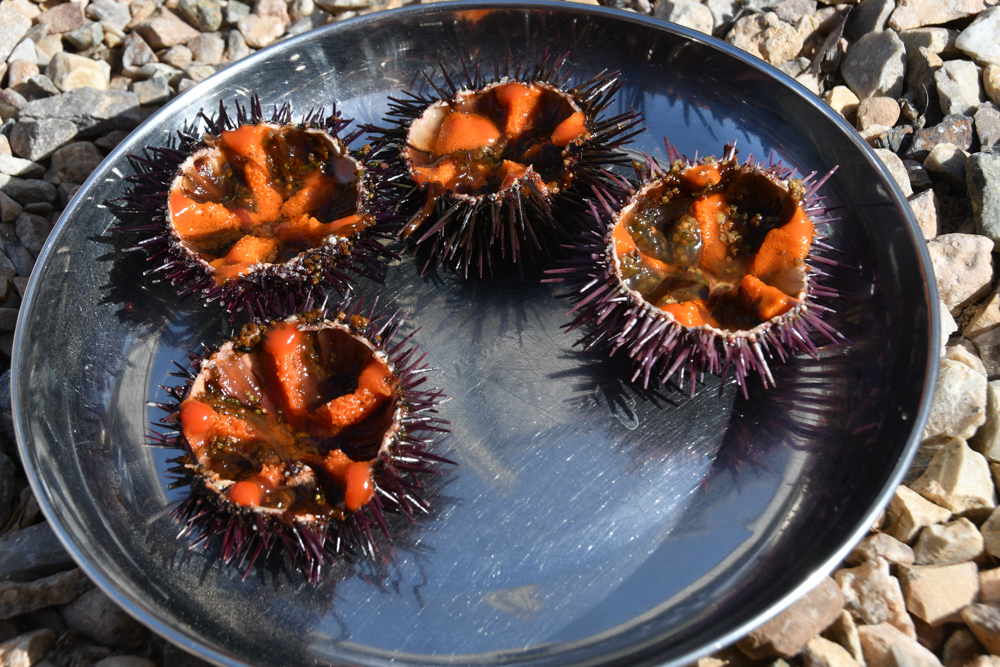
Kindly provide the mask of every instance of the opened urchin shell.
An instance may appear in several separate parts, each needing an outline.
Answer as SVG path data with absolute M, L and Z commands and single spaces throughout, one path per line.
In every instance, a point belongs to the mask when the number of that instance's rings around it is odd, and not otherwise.
M 444 264 L 467 276 L 471 268 L 481 276 L 492 273 L 494 264 L 503 259 L 512 263 L 545 256 L 582 229 L 578 222 L 586 213 L 584 202 L 594 186 L 606 182 L 605 168 L 630 161 L 619 148 L 643 130 L 640 115 L 632 110 L 610 118 L 601 117 L 624 82 L 618 72 L 603 72 L 571 88 L 566 58 L 541 57 L 534 67 L 512 66 L 509 53 L 503 65 L 496 60 L 492 79 L 483 74 L 479 64 L 464 68 L 464 81 L 457 82 L 442 64 L 443 85 L 424 75 L 432 90 L 427 94 L 404 92 L 400 98 L 390 97 L 387 127 L 368 126 L 368 130 L 385 145 L 384 157 L 400 190 L 401 210 L 407 219 L 400 233 L 409 248 L 422 258 L 421 273 Z M 471 115 L 481 127 L 455 129 L 456 140 L 439 142 L 450 119 Z M 539 102 L 528 111 L 511 100 L 513 91 Z M 457 169 L 455 178 L 441 175 Z M 434 133 L 415 141 L 416 134 Z M 505 90 L 511 94 L 499 101 Z
M 846 339 L 822 318 L 832 310 L 825 303 L 839 295 L 822 281 L 826 274 L 818 265 L 843 265 L 828 256 L 834 249 L 825 242 L 833 222 L 817 192 L 837 168 L 818 179 L 815 173 L 794 180 L 794 171 L 778 163 L 761 164 L 750 157 L 740 165 L 734 145 L 727 145 L 721 159 L 687 159 L 666 142 L 670 168 L 664 169 L 652 158 L 635 167 L 640 180 L 638 188 L 622 179 L 597 193 L 597 201 L 590 203 L 594 226 L 567 249 L 574 253 L 548 272 L 546 281 L 566 285 L 565 294 L 574 304 L 569 330 L 590 326 L 579 342 L 584 349 L 609 348 L 612 355 L 622 349 L 634 365 L 633 381 L 640 380 L 645 388 L 654 380 L 664 383 L 677 374 L 682 385 L 686 374 L 693 395 L 697 379 L 707 372 L 726 378 L 731 371 L 745 394 L 748 375 L 758 373 L 765 388 L 775 383 L 768 363 L 804 352 L 815 356 L 818 344 L 814 336 L 836 344 Z M 722 260 L 744 268 L 744 274 L 728 279 L 702 278 L 704 228 L 693 213 L 694 200 L 707 201 L 714 195 L 719 198 L 713 213 L 716 221 L 715 239 L 722 239 Z M 735 196 L 719 195 L 730 181 L 704 179 L 706 173 L 729 173 L 777 191 L 783 206 L 793 201 L 792 213 L 755 217 L 752 199 L 745 207 Z M 793 223 L 789 215 L 797 215 L 796 224 L 809 224 L 809 241 L 795 256 L 766 238 Z M 649 236 L 638 244 L 663 244 L 666 262 L 639 251 L 636 239 L 623 226 L 639 218 Z M 775 256 L 779 271 L 773 275 L 757 275 L 756 255 Z M 637 271 L 624 278 L 629 262 L 641 267 L 648 262 L 662 273 Z M 782 281 L 796 285 L 792 296 L 771 285 Z M 674 253 L 697 253 L 683 266 Z M 757 220 L 738 227 L 732 220 Z M 774 253 L 760 251 L 765 247 L 779 249 Z M 732 323 L 715 322 L 716 315 Z M 649 280 L 640 290 L 636 282 Z M 616 230 L 629 238 L 616 238 Z
M 434 439 L 448 429 L 436 410 L 444 398 L 440 389 L 425 387 L 427 367 L 411 341 L 412 333 L 395 342 L 403 315 L 376 316 L 373 308 L 365 315 L 357 303 L 329 319 L 321 309 L 276 321 L 246 324 L 240 334 L 206 356 L 192 355 L 190 369 L 183 369 L 184 384 L 166 388 L 171 401 L 152 405 L 168 413 L 153 429 L 154 443 L 183 451 L 171 472 L 175 487 L 189 486 L 189 494 L 173 512 L 182 525 L 179 538 L 194 537 L 194 546 L 217 546 L 220 559 L 247 572 L 260 557 L 282 550 L 290 562 L 315 584 L 335 557 L 354 554 L 375 558 L 375 530 L 391 539 L 387 511 L 410 517 L 432 511 L 421 478 L 436 471 L 436 464 L 453 462 L 431 451 Z M 311 386 L 313 401 L 297 401 L 297 392 Z M 294 357 L 303 363 L 286 364 L 281 360 Z
M 145 249 L 152 267 L 145 273 L 180 288 L 180 295 L 199 294 L 206 302 L 217 303 L 232 316 L 243 310 L 250 318 L 271 318 L 275 312 L 297 307 L 309 300 L 323 302 L 325 285 L 345 295 L 357 275 L 383 282 L 385 261 L 395 256 L 384 247 L 390 230 L 398 227 L 393 210 L 396 203 L 386 197 L 386 171 L 380 162 L 371 159 L 372 149 L 351 150 L 347 146 L 363 133 L 359 128 L 344 134 L 351 121 L 342 119 L 334 107 L 328 116 L 323 108 L 308 112 L 295 124 L 288 102 L 265 116 L 255 95 L 246 107 L 236 101 L 234 114 L 220 101 L 216 116 L 200 115 L 204 131 L 186 127 L 169 146 L 147 146 L 143 154 L 128 155 L 135 174 L 126 179 L 131 186 L 124 196 L 109 202 L 120 221 L 114 231 L 141 234 L 144 238 L 130 249 Z M 300 244 L 275 241 L 281 256 L 260 259 L 251 253 L 240 255 L 242 263 L 229 259 L 244 241 L 267 235 L 281 226 L 275 221 L 250 222 L 247 210 L 258 213 L 258 201 L 234 195 L 245 182 L 219 194 L 213 187 L 236 173 L 228 185 L 246 177 L 242 171 L 216 157 L 202 157 L 222 142 L 222 135 L 250 127 L 265 127 L 274 146 L 284 139 L 273 140 L 279 130 L 298 131 L 329 152 L 325 162 L 310 154 L 297 163 L 312 171 L 306 176 L 290 171 L 282 174 L 288 194 L 306 192 L 307 177 L 335 178 L 343 187 L 312 220 L 342 211 L 354 211 L 360 223 L 337 232 L 325 232 L 336 220 L 316 227 L 315 238 Z M 196 248 L 193 236 L 183 238 L 173 221 L 172 196 L 186 174 L 205 175 L 205 164 L 214 160 L 227 175 L 208 174 L 205 207 L 216 206 L 235 216 L 220 241 L 217 235 L 205 234 L 213 246 L 208 250 Z M 231 261 L 240 274 L 226 278 L 215 265 Z M 275 180 L 274 159 L 261 172 Z M 355 180 L 350 184 L 335 172 L 353 171 Z

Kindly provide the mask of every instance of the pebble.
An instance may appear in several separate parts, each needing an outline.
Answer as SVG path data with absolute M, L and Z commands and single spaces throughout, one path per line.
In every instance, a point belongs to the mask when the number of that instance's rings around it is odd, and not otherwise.
M 38 54 L 34 42 L 30 39 L 26 37 L 15 47 L 8 57 L 8 64 L 13 63 L 14 61 L 23 60 L 38 65 Z M 8 82 L 8 86 L 12 85 Z
M 984 91 L 987 96 L 993 104 L 1000 105 L 1000 65 L 990 65 L 983 69 L 982 79 L 983 83 Z
M 94 663 L 92 667 L 157 667 L 156 663 L 146 659 L 135 656 L 127 655 L 118 655 L 105 658 Z
M 978 569 L 975 563 L 967 562 L 952 565 L 936 566 L 899 566 L 899 578 L 908 609 L 914 615 L 932 626 L 956 620 L 959 612 L 975 600 L 979 591 Z
M 30 160 L 14 157 L 12 155 L 0 154 L 0 174 L 15 176 L 19 176 L 23 178 L 34 178 L 42 175 L 46 169 L 40 164 Z
M 34 258 L 28 250 L 18 243 L 4 242 L 3 252 L 6 256 L 15 267 L 19 276 L 29 277 L 34 266 Z
M 190 49 L 184 45 L 176 45 L 168 49 L 160 56 L 160 60 L 164 63 L 169 65 L 179 70 L 183 70 L 193 62 L 193 55 Z
M 941 667 L 940 662 L 933 653 L 888 623 L 858 627 L 866 667 Z
M 841 64 L 841 73 L 846 83 L 860 99 L 875 96 L 882 96 L 897 98 L 902 94 L 906 59 L 905 47 L 895 32 L 886 30 L 878 33 L 870 33 L 851 45 Z
M 860 101 L 857 112 L 857 126 L 859 130 L 875 125 L 893 127 L 899 118 L 900 114 L 900 105 L 895 99 L 888 97 L 871 97 Z
M 980 531 L 983 538 L 985 551 L 991 556 L 995 558 L 1000 558 L 1000 509 L 996 509 L 992 513 L 980 527 Z
M 858 667 L 858 663 L 845 648 L 820 636 L 809 641 L 803 650 L 802 655 L 804 667 Z
M 966 180 L 972 204 L 973 220 L 977 233 L 991 239 L 1000 239 L 1000 153 L 980 152 L 969 157 L 966 166 Z
M 243 58 L 254 52 L 249 48 L 242 34 L 237 30 L 231 30 L 227 37 L 227 43 L 223 58 L 226 62 L 234 62 Z
M 16 177 L 0 175 L 0 185 L 9 196 L 23 205 L 38 202 L 51 202 L 55 200 L 56 193 L 55 187 L 43 180 L 35 179 L 23 179 Z
M 925 27 L 900 31 L 898 34 L 905 46 L 908 54 L 915 53 L 921 46 L 938 55 L 954 54 L 956 50 L 955 43 L 958 32 L 941 27 Z
M 962 517 L 945 524 L 928 526 L 921 532 L 914 549 L 915 561 L 916 565 L 949 565 L 974 560 L 984 553 L 984 540 L 976 526 L 966 518 Z
M 969 153 L 950 143 L 939 143 L 933 147 L 924 161 L 923 165 L 929 174 L 936 176 L 950 184 L 960 192 L 965 191 L 966 187 L 966 164 L 969 158 Z
M 853 40 L 858 40 L 866 34 L 884 30 L 886 22 L 895 6 L 895 0 L 865 0 L 854 8 L 849 17 L 845 30 L 846 34 Z
M 1000 567 L 979 571 L 980 596 L 979 601 L 986 604 L 990 604 L 996 606 L 1000 605 Z
M 838 619 L 843 608 L 843 598 L 840 588 L 832 578 L 827 577 L 817 586 L 782 612 L 750 633 L 737 644 L 738 648 L 751 659 L 760 659 L 774 657 L 790 657 L 798 654 L 808 642 Z
M 906 610 L 906 606 L 898 580 L 890 575 L 889 562 L 877 556 L 853 568 L 844 568 L 835 572 L 834 577 L 840 587 L 844 601 L 844 609 L 850 612 L 857 623 L 863 625 L 874 625 L 885 622 L 889 623 L 911 637 L 916 637 L 915 627 Z
M 197 30 L 186 23 L 165 7 L 160 7 L 142 23 L 134 28 L 153 49 L 160 49 L 186 43 L 200 34 Z
M 137 621 L 123 611 L 99 589 L 93 588 L 60 609 L 63 620 L 69 628 L 77 631 L 106 646 L 117 646 L 125 637 L 130 632 L 138 626 Z
M 929 189 L 909 197 L 908 201 L 916 219 L 922 235 L 925 240 L 931 240 L 937 236 L 941 228 L 937 205 L 937 194 Z
M 726 39 L 730 44 L 764 60 L 773 65 L 779 65 L 796 57 L 803 45 L 802 39 L 794 27 L 783 21 L 772 11 L 758 14 L 751 14 L 738 19 L 733 26 Z
M 15 154 L 32 161 L 40 160 L 50 155 L 58 148 L 74 138 L 78 133 L 78 128 L 74 123 L 68 120 L 53 118 L 37 119 L 27 118 L 19 121 L 14 127 L 10 137 L 10 147 Z
M 979 140 L 982 151 L 987 151 L 1000 142 L 1000 110 L 991 103 L 984 103 L 976 112 L 974 116 L 974 124 L 977 136 Z
M 81 136 L 92 136 L 118 129 L 134 129 L 142 119 L 137 98 L 131 91 L 115 90 L 100 91 L 90 88 L 83 88 L 47 98 L 27 102 L 21 110 L 21 117 L 69 120 L 76 126 Z
M 656 4 L 654 16 L 661 19 L 711 35 L 715 25 L 715 19 L 711 11 L 706 5 L 696 2 L 681 0 L 662 0 Z
M 889 521 L 888 533 L 900 541 L 908 544 L 913 542 L 924 527 L 946 521 L 951 518 L 952 513 L 947 509 L 928 500 L 908 487 L 904 486 L 898 486 L 887 508 L 887 514 Z
M 10 618 L 49 606 L 66 604 L 77 598 L 82 593 L 93 588 L 93 584 L 79 568 L 41 578 L 30 582 L 0 582 L 0 619 Z
M 50 651 L 56 640 L 56 634 L 52 629 L 42 628 L 18 636 L 0 644 L 0 659 L 5 667 L 29 667 L 36 664 Z
M 1000 655 L 1000 609 L 980 603 L 974 603 L 962 610 L 961 615 L 962 619 L 986 650 L 995 655 Z
M 4 3 L 0 5 L 0 62 L 5 62 L 17 45 L 22 39 L 32 25 L 32 21 L 12 7 Z
M 65 144 L 52 154 L 49 170 L 45 173 L 45 180 L 57 186 L 64 182 L 81 184 L 103 160 L 103 154 L 93 143 L 84 141 Z
M 982 652 L 982 647 L 969 630 L 962 628 L 955 630 L 942 647 L 942 661 L 945 667 L 963 667 L 973 658 Z
M 63 39 L 77 49 L 77 51 L 82 51 L 89 49 L 102 43 L 104 39 L 104 30 L 101 24 L 97 22 L 89 22 L 77 29 L 64 35 Z
M 203 33 L 198 37 L 190 41 L 187 45 L 195 62 L 211 65 L 215 65 L 222 61 L 226 45 L 222 36 L 217 33 Z
M 940 25 L 958 19 L 967 17 L 986 10 L 985 0 L 898 0 L 897 7 L 890 16 L 888 26 L 894 30 L 900 31 L 930 25 Z
M 247 4 L 234 0 L 230 0 L 224 9 L 224 22 L 228 25 L 236 25 L 239 20 L 251 13 L 251 8 Z
M 47 218 L 29 213 L 23 212 L 15 221 L 15 228 L 18 239 L 25 248 L 34 255 L 38 256 L 52 228 L 52 224 Z
M 863 666 L 864 658 L 857 627 L 850 613 L 846 610 L 842 610 L 840 616 L 824 632 L 822 636 L 845 648 L 854 661 Z
M 177 6 L 178 13 L 201 32 L 215 32 L 223 25 L 223 12 L 222 3 L 217 0 L 180 0 Z
M 279 19 L 285 28 L 291 21 L 288 11 L 288 6 L 285 0 L 255 0 L 252 11 L 252 13 L 261 16 L 271 16 Z M 668 3 L 671 0 L 663 0 Z
M 964 150 L 968 150 L 972 147 L 973 135 L 973 118 L 959 114 L 953 114 L 946 117 L 938 124 L 929 128 L 924 128 L 915 132 L 913 142 L 909 151 L 908 156 L 922 161 L 934 146 L 940 143 L 950 143 Z
M 940 235 L 928 243 L 928 248 L 934 268 L 939 295 L 949 309 L 954 314 L 969 303 L 989 293 L 993 270 L 991 253 L 994 245 L 991 240 L 978 235 L 953 233 Z
M 993 7 L 981 13 L 959 34 L 955 42 L 955 46 L 980 65 L 1000 65 L 1000 41 L 998 37 L 1000 33 L 1000 7 Z
M 77 55 L 63 52 L 53 56 L 46 70 L 49 78 L 60 91 L 67 92 L 80 88 L 87 88 L 99 90 L 107 90 L 110 78 L 110 72 L 107 68 L 107 64 Z
M 915 558 L 913 548 L 887 533 L 880 532 L 865 536 L 846 558 L 845 562 L 849 564 L 857 564 L 878 558 L 883 559 L 891 565 L 914 563 Z
M 990 474 L 988 462 L 982 455 L 974 451 L 959 437 L 954 437 L 939 449 L 922 475 L 911 485 L 912 489 L 934 503 L 956 514 L 977 510 L 988 510 L 996 507 L 996 494 Z M 973 371 L 974 376 L 982 379 L 985 411 L 985 378 Z M 986 421 L 984 415 L 980 423 Z
M 946 115 L 955 114 L 972 115 L 984 99 L 980 79 L 979 71 L 973 62 L 966 60 L 951 60 L 945 62 L 941 68 L 934 74 L 934 78 L 939 96 L 942 112 Z
M 16 90 L 25 96 L 26 100 L 31 101 L 53 96 L 61 92 L 52 82 L 47 75 L 34 75 L 18 85 Z
M 48 27 L 49 33 L 58 34 L 70 32 L 82 26 L 86 20 L 84 13 L 84 2 L 64 2 L 42 12 L 34 20 L 39 24 L 44 24 Z
M 240 19 L 237 25 L 248 46 L 255 48 L 262 48 L 271 44 L 284 34 L 285 28 L 280 19 L 272 16 L 260 16 L 252 14 Z
M 5 193 L 0 190 L 0 222 L 5 223 L 12 223 L 20 213 L 22 209 L 21 205 L 16 202 Z
M 876 148 L 874 151 L 886 167 L 893 179 L 899 187 L 905 197 L 909 197 L 913 192 L 908 173 L 901 159 L 895 153 L 890 150 Z M 859 112 L 859 125 L 860 123 L 860 110 Z
M 158 62 L 158 58 L 153 50 L 137 32 L 131 32 L 124 39 L 120 53 L 122 68 L 122 73 L 132 78 L 138 78 L 140 68 L 146 64 Z
M 172 95 L 172 91 L 167 77 L 161 76 L 156 76 L 142 81 L 135 82 L 132 87 L 141 105 L 161 105 L 168 101 Z
M 86 5 L 86 16 L 95 21 L 98 21 L 106 27 L 110 26 L 123 31 L 131 20 L 131 14 L 128 8 L 128 4 L 114 0 L 93 0 Z

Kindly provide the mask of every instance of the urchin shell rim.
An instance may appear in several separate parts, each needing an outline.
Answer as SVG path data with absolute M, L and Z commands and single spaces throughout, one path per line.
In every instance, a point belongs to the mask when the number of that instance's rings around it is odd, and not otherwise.
M 547 270 L 546 283 L 575 283 L 577 291 L 560 294 L 574 303 L 568 314 L 574 318 L 562 327 L 571 331 L 592 322 L 592 328 L 575 343 L 586 351 L 602 347 L 610 348 L 609 357 L 624 347 L 636 370 L 630 380 L 635 381 L 641 376 L 645 389 L 655 377 L 663 385 L 678 373 L 682 385 L 687 372 L 691 396 L 695 393 L 697 381 L 707 372 L 727 379 L 731 370 L 744 395 L 748 395 L 747 378 L 756 371 L 766 389 L 776 384 L 767 359 L 775 357 L 782 361 L 803 351 L 815 358 L 818 347 L 814 334 L 834 344 L 848 342 L 844 335 L 823 321 L 822 314 L 833 310 L 815 299 L 836 299 L 840 293 L 821 282 L 828 274 L 815 264 L 847 266 L 821 254 L 835 249 L 825 243 L 821 229 L 835 222 L 817 192 L 836 171 L 836 166 L 820 178 L 814 171 L 801 179 L 806 188 L 803 205 L 817 229 L 808 262 L 809 292 L 801 304 L 782 316 L 761 324 L 771 324 L 764 331 L 751 330 L 740 336 L 718 335 L 712 327 L 686 327 L 621 284 L 607 257 L 614 254 L 607 241 L 616 210 L 637 187 L 623 178 L 611 178 L 611 188 L 595 189 L 595 198 L 588 206 L 596 225 L 581 236 L 581 244 L 564 247 L 577 255 L 562 261 L 563 267 Z M 656 173 L 666 173 L 655 159 L 645 154 L 645 164 L 634 164 L 641 186 Z M 772 170 L 777 178 L 785 180 L 796 171 L 771 158 L 764 169 Z M 680 160 L 690 167 L 699 164 L 697 153 L 693 159 L 681 155 L 664 139 L 670 163 Z M 726 145 L 722 160 L 735 158 L 736 144 Z M 609 318 L 625 323 L 617 332 L 612 332 Z M 750 154 L 745 163 L 764 166 Z M 653 350 L 645 349 L 652 340 L 656 344 Z
M 411 341 L 416 331 L 394 341 L 406 318 L 400 310 L 390 315 L 376 314 L 376 304 L 368 311 L 363 332 L 350 324 L 352 316 L 364 314 L 360 300 L 352 305 L 343 304 L 333 320 L 325 312 L 320 324 L 340 322 L 355 336 L 367 339 L 378 354 L 385 354 L 397 383 L 399 397 L 396 410 L 402 414 L 391 443 L 380 446 L 373 499 L 355 513 L 343 507 L 343 519 L 332 517 L 325 521 L 305 520 L 296 516 L 287 521 L 278 515 L 234 505 L 200 472 L 192 450 L 178 428 L 180 403 L 186 398 L 205 360 L 215 352 L 189 355 L 189 369 L 178 365 L 184 384 L 167 388 L 168 402 L 148 404 L 165 412 L 166 416 L 152 424 L 149 436 L 152 445 L 181 451 L 168 473 L 174 480 L 169 488 L 189 487 L 189 492 L 171 513 L 182 524 L 177 539 L 195 538 L 188 548 L 209 547 L 221 533 L 220 560 L 227 565 L 234 563 L 248 577 L 257 559 L 282 545 L 289 565 L 301 571 L 313 585 L 323 577 L 323 567 L 352 554 L 374 560 L 378 552 L 372 527 L 392 541 L 386 512 L 398 513 L 412 520 L 419 514 L 429 514 L 433 508 L 422 495 L 421 476 L 441 473 L 435 466 L 454 462 L 429 450 L 437 436 L 448 432 L 449 422 L 438 415 L 438 407 L 447 400 L 441 389 L 425 387 L 428 372 L 435 370 L 425 363 L 426 355 Z
M 482 70 L 482 61 L 477 61 L 472 70 L 463 62 L 464 85 L 457 85 L 443 63 L 439 65 L 444 84 L 439 86 L 426 71 L 422 75 L 433 91 L 424 95 L 402 90 L 402 97 L 389 97 L 389 110 L 383 119 L 391 126 L 366 125 L 364 129 L 384 147 L 384 159 L 402 193 L 399 198 L 401 202 L 417 200 L 426 193 L 427 185 L 417 185 L 409 176 L 410 169 L 402 154 L 410 126 L 432 104 L 453 99 L 457 92 L 514 82 L 547 84 L 568 95 L 585 114 L 591 138 L 574 147 L 579 153 L 573 165 L 580 169 L 570 186 L 552 198 L 539 191 L 531 179 L 519 178 L 513 186 L 486 199 L 445 192 L 435 204 L 435 221 L 406 242 L 412 252 L 430 246 L 431 253 L 420 272 L 425 273 L 435 266 L 452 266 L 467 277 L 474 262 L 478 263 L 480 276 L 492 272 L 497 245 L 500 258 L 519 264 L 520 257 L 539 253 L 549 255 L 546 236 L 554 236 L 556 245 L 567 237 L 566 224 L 579 232 L 573 212 L 559 209 L 569 204 L 574 192 L 582 203 L 590 189 L 605 184 L 607 166 L 629 164 L 630 158 L 620 148 L 645 130 L 640 113 L 631 110 L 608 119 L 601 117 L 625 82 L 620 73 L 604 70 L 569 91 L 565 90 L 572 71 L 567 64 L 569 53 L 553 59 L 547 51 L 541 55 L 533 67 L 526 69 L 520 61 L 513 65 L 509 50 L 504 63 L 495 58 L 493 78 L 488 81 Z M 489 228 L 485 247 L 477 247 L 481 240 L 460 233 L 476 222 Z M 445 237 L 445 222 L 460 220 L 460 227 L 449 239 Z M 540 219 L 540 224 L 535 225 L 525 221 L 528 211 Z
M 383 282 L 386 261 L 399 258 L 385 246 L 392 238 L 390 231 L 398 226 L 392 198 L 385 195 L 387 172 L 370 147 L 352 150 L 347 147 L 365 132 L 359 127 L 341 136 L 352 121 L 341 117 L 334 103 L 328 116 L 323 106 L 304 112 L 299 122 L 293 122 L 291 104 L 274 105 L 269 117 L 265 116 L 258 96 L 252 95 L 246 107 L 238 99 L 234 102 L 235 116 L 221 99 L 215 116 L 209 116 L 203 109 L 196 118 L 205 126 L 194 135 L 195 128 L 190 126 L 178 132 L 174 144 L 145 146 L 146 155 L 131 154 L 127 157 L 135 173 L 125 178 L 131 185 L 125 195 L 108 201 L 113 210 L 142 215 L 149 221 L 143 224 L 120 224 L 111 228 L 112 232 L 141 233 L 146 237 L 125 251 L 145 250 L 151 263 L 159 264 L 143 272 L 156 282 L 165 281 L 177 288 L 180 297 L 196 294 L 207 304 L 217 303 L 234 319 L 241 309 L 252 319 L 264 319 L 276 312 L 311 301 L 320 302 L 325 298 L 324 285 L 331 287 L 342 296 L 348 296 L 356 280 L 355 275 Z M 351 237 L 329 237 L 321 244 L 281 264 L 260 264 L 264 268 L 247 272 L 221 285 L 214 281 L 214 268 L 206 270 L 207 263 L 184 246 L 176 237 L 170 219 L 168 195 L 181 164 L 194 153 L 204 147 L 204 136 L 256 123 L 294 126 L 324 132 L 360 165 L 359 197 L 374 219 L 374 223 Z M 309 260 L 317 261 L 320 267 L 312 272 L 303 266 Z
M 512 196 L 507 193 L 514 188 L 534 187 L 535 182 L 533 176 L 542 177 L 529 165 L 525 174 L 515 180 L 507 189 L 494 192 L 475 195 L 460 193 L 448 192 L 449 197 L 471 203 L 484 200 L 492 204 L 499 203 Z M 506 76 L 490 82 L 480 89 L 460 88 L 451 98 L 438 100 L 424 109 L 422 114 L 410 121 L 406 135 L 408 139 L 414 123 L 418 122 L 433 107 L 453 105 L 462 95 L 486 94 L 491 89 L 511 83 L 527 83 L 529 82 Z M 586 113 L 574 96 L 546 81 L 531 81 L 530 83 L 541 86 L 558 95 L 568 102 L 575 111 Z M 577 138 L 562 149 L 563 169 L 569 171 L 579 158 L 571 154 L 571 147 L 579 147 L 588 140 Z M 404 149 L 400 153 L 407 166 L 407 172 L 412 181 L 413 161 Z M 539 194 L 548 199 L 558 197 L 561 192 L 573 186 L 564 187 L 554 192 L 548 188 Z M 425 186 L 420 186 L 421 191 L 425 191 Z M 406 141 L 406 149 L 411 145 Z

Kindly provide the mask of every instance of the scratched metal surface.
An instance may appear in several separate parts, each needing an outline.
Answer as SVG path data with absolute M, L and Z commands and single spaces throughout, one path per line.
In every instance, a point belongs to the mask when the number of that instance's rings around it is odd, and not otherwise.
M 432 5 L 349 21 L 288 41 L 239 63 L 175 100 L 134 133 L 92 177 L 60 222 L 35 269 L 17 333 L 12 393 L 22 456 L 46 514 L 75 558 L 109 595 L 158 632 L 215 663 L 227 665 L 362 663 L 472 664 L 687 663 L 777 611 L 821 578 L 864 531 L 901 477 L 918 441 L 936 371 L 936 302 L 926 252 L 903 200 L 891 180 L 846 124 L 776 72 L 706 37 L 635 15 L 569 4 L 498 5 Z M 106 230 L 113 220 L 100 202 L 121 192 L 126 153 L 163 140 L 203 108 L 256 91 L 266 103 L 290 100 L 299 111 L 337 99 L 348 117 L 375 122 L 384 111 L 387 94 L 422 85 L 418 73 L 462 58 L 501 58 L 509 47 L 529 62 L 543 52 L 570 52 L 578 80 L 606 68 L 623 70 L 628 81 L 613 112 L 636 107 L 646 115 L 648 130 L 633 147 L 661 157 L 664 134 L 684 153 L 718 153 L 726 141 L 738 140 L 743 154 L 774 155 L 806 172 L 841 166 L 825 191 L 842 218 L 832 240 L 855 270 L 834 270 L 831 279 L 845 294 L 831 320 L 854 342 L 775 369 L 779 388 L 768 393 L 753 385 L 748 400 L 709 377 L 692 398 L 670 386 L 643 393 L 626 382 L 627 368 L 599 355 L 579 356 L 564 325 L 566 305 L 533 275 L 464 282 L 446 272 L 422 279 L 407 258 L 392 267 L 388 287 L 361 285 L 366 297 L 408 312 L 430 363 L 440 368 L 433 379 L 452 399 L 442 409 L 454 428 L 440 448 L 459 463 L 430 485 L 436 513 L 415 523 L 394 522 L 397 537 L 378 563 L 339 566 L 316 588 L 280 568 L 257 568 L 246 580 L 202 551 L 189 551 L 169 513 L 177 497 L 164 486 L 165 453 L 146 446 L 145 432 L 171 366 L 202 342 L 216 344 L 230 329 L 213 311 L 142 279 L 143 257 L 119 255 Z

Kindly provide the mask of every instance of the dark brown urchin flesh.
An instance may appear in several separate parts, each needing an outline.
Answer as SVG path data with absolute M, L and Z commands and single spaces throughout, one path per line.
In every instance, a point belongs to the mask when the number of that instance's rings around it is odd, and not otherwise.
M 246 324 L 238 336 L 205 357 L 192 356 L 186 383 L 167 389 L 173 401 L 155 406 L 169 413 L 156 427 L 156 444 L 183 450 L 170 474 L 191 491 L 174 512 L 183 525 L 179 537 L 193 536 L 198 544 L 219 543 L 219 558 L 248 572 L 258 559 L 277 549 L 314 584 L 334 557 L 355 553 L 375 557 L 374 529 L 391 539 L 386 511 L 410 516 L 431 511 L 421 478 L 449 460 L 431 452 L 434 438 L 448 430 L 436 411 L 444 396 L 439 389 L 425 387 L 427 367 L 408 336 L 393 342 L 404 319 L 398 314 L 382 318 L 355 305 L 329 320 L 321 309 L 272 322 Z
M 128 156 L 136 174 L 127 178 L 131 187 L 123 197 L 111 203 L 121 222 L 115 230 L 142 234 L 145 238 L 132 249 L 145 249 L 153 266 L 146 273 L 180 288 L 180 295 L 196 293 L 207 301 L 220 304 L 232 317 L 242 310 L 251 318 L 265 318 L 311 300 L 322 303 L 326 285 L 346 295 L 356 275 L 383 282 L 385 261 L 394 256 L 385 247 L 388 231 L 397 227 L 393 201 L 386 196 L 386 169 L 370 158 L 371 150 L 349 150 L 347 146 L 363 132 L 359 129 L 343 135 L 350 122 L 321 108 L 307 113 L 299 123 L 293 123 L 291 105 L 276 106 L 267 118 L 256 95 L 246 107 L 237 102 L 233 115 L 221 101 L 216 116 L 200 115 L 206 127 L 202 133 L 180 132 L 174 146 L 148 146 L 144 155 Z M 264 218 L 268 204 L 257 195 L 265 192 L 281 201 L 275 220 Z M 256 129 L 256 144 L 242 136 Z M 286 209 L 294 204 L 302 209 L 286 215 Z M 311 196 L 310 192 L 326 192 L 325 199 Z M 311 180 L 324 180 L 321 188 Z
M 609 348 L 611 355 L 623 349 L 636 368 L 632 380 L 665 382 L 678 373 L 682 384 L 687 374 L 691 393 L 704 372 L 726 378 L 731 371 L 745 394 L 748 375 L 757 373 L 766 387 L 774 384 L 768 359 L 782 360 L 801 352 L 816 355 L 815 334 L 831 342 L 844 342 L 844 337 L 822 319 L 830 309 L 817 301 L 835 298 L 838 292 L 822 283 L 825 274 L 816 264 L 840 264 L 824 255 L 833 249 L 823 241 L 832 222 L 817 192 L 836 169 L 817 179 L 815 174 L 795 180 L 793 170 L 781 165 L 737 161 L 735 147 L 727 145 L 721 160 L 688 160 L 666 143 L 671 166 L 665 170 L 653 158 L 637 168 L 640 181 L 638 189 L 621 179 L 590 205 L 595 227 L 579 237 L 560 267 L 548 271 L 548 282 L 563 283 L 574 306 L 568 329 L 590 326 L 579 342 L 584 349 Z
M 409 248 L 423 257 L 422 273 L 438 265 L 448 266 L 467 276 L 471 270 L 490 275 L 496 262 L 541 258 L 582 230 L 578 222 L 586 214 L 583 202 L 595 186 L 606 182 L 605 168 L 629 162 L 619 148 L 641 131 L 639 114 L 631 111 L 609 118 L 601 118 L 623 83 L 618 72 L 602 73 L 570 89 L 566 56 L 554 59 L 544 55 L 532 69 L 511 65 L 509 54 L 504 66 L 497 62 L 492 80 L 483 75 L 478 65 L 457 84 L 442 65 L 443 86 L 424 75 L 433 90 L 427 94 L 404 92 L 402 98 L 390 98 L 387 126 L 366 128 L 387 145 L 383 155 L 393 174 L 392 179 L 401 189 L 401 211 L 409 218 L 400 233 Z

